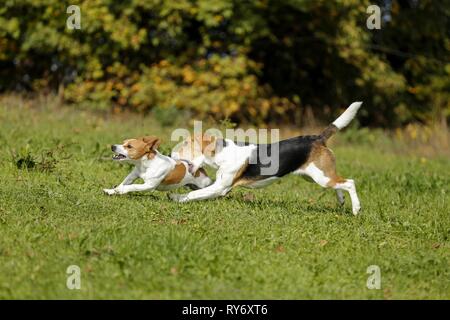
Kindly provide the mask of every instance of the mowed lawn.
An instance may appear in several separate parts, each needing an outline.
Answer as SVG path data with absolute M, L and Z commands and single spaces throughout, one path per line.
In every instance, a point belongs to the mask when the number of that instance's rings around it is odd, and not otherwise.
M 338 161 L 338 170 L 343 176 L 355 179 L 363 208 L 359 216 L 352 216 L 348 196 L 344 208 L 338 207 L 333 190 L 325 190 L 298 177 L 290 176 L 262 190 L 237 189 L 221 199 L 183 204 L 170 202 L 165 192 L 150 192 L 113 197 L 102 194 L 102 188 L 118 185 L 129 170 L 128 166 L 111 162 L 109 146 L 128 137 L 150 134 L 161 135 L 167 147 L 174 144 L 169 139 L 172 128 L 161 128 L 152 117 L 94 115 L 86 111 L 46 108 L 35 110 L 18 103 L 0 106 L 0 141 L 2 148 L 0 160 L 0 298 L 75 299 L 86 298 L 159 299 L 418 299 L 450 298 L 450 209 L 449 204 L 450 162 L 445 157 L 427 158 L 391 152 L 380 143 L 346 143 L 342 132 L 332 142 Z M 68 290 L 66 270 L 72 264 L 81 268 L 81 290 Z M 369 290 L 366 285 L 368 277 L 367 268 L 372 265 L 380 266 L 381 274 L 381 289 Z

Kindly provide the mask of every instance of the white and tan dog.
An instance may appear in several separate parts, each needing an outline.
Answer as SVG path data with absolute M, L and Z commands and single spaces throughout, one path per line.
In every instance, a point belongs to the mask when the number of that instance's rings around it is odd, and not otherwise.
M 226 195 L 234 186 L 244 186 L 252 188 L 263 187 L 290 173 L 308 177 L 322 187 L 335 189 L 340 205 L 344 202 L 343 191 L 348 191 L 352 204 L 352 210 L 355 215 L 360 211 L 360 202 L 356 192 L 355 184 L 352 179 L 345 179 L 336 174 L 335 158 L 331 150 L 326 146 L 326 142 L 334 133 L 348 125 L 355 116 L 362 103 L 357 101 L 349 106 L 345 112 L 323 131 L 320 135 L 300 136 L 270 144 L 240 144 L 228 139 L 219 139 L 205 135 L 192 137 L 184 141 L 178 150 L 174 150 L 171 156 L 175 159 L 185 159 L 193 163 L 195 169 L 204 165 L 208 165 L 218 169 L 216 175 L 216 181 L 208 187 L 185 194 L 173 194 L 169 195 L 172 200 L 183 202 L 195 200 L 209 199 Z M 261 155 L 261 149 L 269 150 L 265 154 L 277 153 L 278 161 L 276 170 L 267 175 L 264 170 L 269 162 L 268 156 Z
M 148 136 L 140 138 L 124 140 L 123 144 L 113 145 L 111 148 L 114 153 L 113 160 L 118 161 L 128 161 L 136 165 L 131 172 L 123 181 L 120 185 L 112 189 L 102 189 L 107 195 L 124 194 L 129 192 L 140 191 L 158 190 L 163 191 L 175 189 L 186 185 L 194 189 L 203 188 L 208 186 L 213 182 L 202 168 L 194 171 L 190 170 L 190 165 L 187 161 L 175 160 L 158 152 L 157 149 L 160 144 L 160 139 L 153 136 Z M 138 178 L 143 178 L 144 184 L 131 184 Z

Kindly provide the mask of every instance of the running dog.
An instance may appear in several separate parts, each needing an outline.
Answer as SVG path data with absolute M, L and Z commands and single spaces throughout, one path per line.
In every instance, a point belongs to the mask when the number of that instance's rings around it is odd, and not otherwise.
M 300 136 L 270 144 L 240 144 L 228 139 L 218 139 L 212 136 L 195 136 L 185 140 L 177 150 L 173 150 L 171 157 L 175 159 L 185 159 L 193 163 L 193 170 L 206 164 L 218 169 L 216 175 L 216 181 L 208 187 L 185 194 L 169 194 L 170 199 L 180 202 L 196 200 L 210 199 L 226 195 L 233 187 L 242 186 L 253 188 L 263 187 L 290 173 L 307 177 L 323 187 L 336 190 L 338 202 L 343 205 L 344 199 L 343 191 L 347 191 L 351 198 L 353 214 L 357 215 L 361 207 L 353 179 L 344 179 L 336 173 L 335 158 L 332 151 L 326 146 L 327 140 L 334 134 L 348 125 L 355 116 L 363 102 L 354 102 L 330 125 L 319 135 Z M 276 171 L 270 174 L 262 174 L 263 170 L 267 167 L 268 159 L 260 155 L 260 148 L 266 148 L 268 155 L 273 150 L 278 151 L 278 167 Z
M 175 189 L 179 187 L 187 185 L 193 189 L 203 188 L 209 186 L 212 182 L 202 167 L 197 170 L 192 170 L 192 164 L 185 160 L 175 160 L 158 152 L 157 149 L 160 144 L 160 139 L 153 136 L 146 136 L 141 138 L 124 140 L 123 144 L 114 144 L 111 148 L 114 153 L 113 160 L 118 161 L 128 161 L 134 164 L 134 168 L 121 184 L 114 188 L 110 189 L 102 189 L 107 195 L 124 194 L 129 192 L 140 191 L 158 190 L 163 191 Z M 138 178 L 143 178 L 144 184 L 131 184 Z

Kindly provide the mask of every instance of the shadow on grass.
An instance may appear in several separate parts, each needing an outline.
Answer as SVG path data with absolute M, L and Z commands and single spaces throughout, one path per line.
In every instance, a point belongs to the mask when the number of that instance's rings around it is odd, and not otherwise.
M 328 214 L 337 215 L 335 214 L 344 215 L 352 215 L 351 209 L 345 205 L 341 206 L 337 204 L 333 205 L 320 200 L 320 199 L 309 204 L 308 199 L 299 199 L 298 201 L 281 199 L 279 200 L 267 198 L 263 199 L 253 199 L 249 200 L 241 196 L 237 195 L 228 199 L 231 205 L 246 206 L 256 209 L 263 210 L 269 208 L 278 208 L 289 214 Z
M 348 201 L 342 206 L 336 204 L 331 204 L 329 200 L 323 199 L 324 193 L 312 200 L 311 198 L 285 199 L 259 198 L 250 193 L 239 194 L 241 193 L 229 194 L 225 197 L 198 201 L 180 204 L 169 199 L 167 195 L 171 194 L 167 192 L 160 192 L 156 193 L 131 193 L 119 196 L 129 200 L 135 200 L 140 199 L 144 200 L 157 201 L 161 203 L 176 204 L 183 206 L 190 207 L 196 204 L 202 203 L 210 205 L 216 202 L 221 205 L 238 208 L 246 208 L 258 210 L 264 210 L 277 208 L 288 214 L 316 214 L 339 215 L 347 215 L 352 216 L 351 208 Z
M 161 196 L 156 194 L 146 193 L 129 193 L 125 195 L 119 195 L 127 199 L 146 198 L 154 200 L 161 200 Z

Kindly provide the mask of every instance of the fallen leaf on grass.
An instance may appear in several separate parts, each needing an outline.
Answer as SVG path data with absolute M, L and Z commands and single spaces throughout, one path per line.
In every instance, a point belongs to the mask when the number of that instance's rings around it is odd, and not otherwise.
M 327 240 L 320 240 L 319 245 L 320 246 L 322 247 L 326 245 L 328 242 Z
M 243 196 L 243 201 L 251 202 L 255 200 L 255 197 L 253 193 L 245 193 Z
M 185 219 L 174 219 L 170 222 L 173 224 L 176 225 L 182 224 L 186 224 L 187 222 L 187 220 Z

